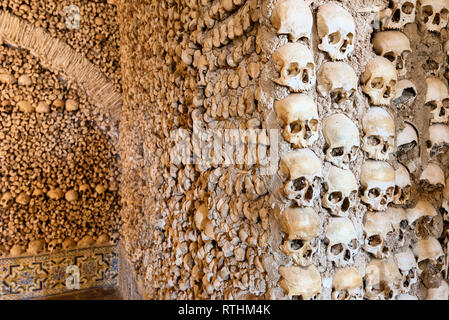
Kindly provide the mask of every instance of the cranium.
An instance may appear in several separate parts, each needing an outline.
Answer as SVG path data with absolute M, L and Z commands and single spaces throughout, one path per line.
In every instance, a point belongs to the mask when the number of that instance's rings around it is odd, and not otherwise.
M 76 190 L 72 189 L 68 191 L 67 191 L 65 195 L 65 199 L 70 202 L 77 201 L 78 199 L 78 192 Z
M 363 300 L 363 280 L 360 274 L 356 268 L 352 267 L 345 267 L 337 270 L 333 278 L 332 291 L 332 300 Z
M 97 239 L 95 244 L 98 245 L 102 245 L 109 244 L 110 240 L 110 239 L 109 235 L 108 235 L 104 233 L 100 235 Z
M 298 267 L 294 266 L 288 267 L 281 266 L 279 269 L 279 273 L 282 278 L 279 282 L 279 286 L 285 291 L 288 296 L 293 297 L 293 296 L 297 297 L 301 300 L 309 300 L 317 297 L 321 292 L 321 276 L 315 265 L 311 265 L 307 267 Z
M 374 259 L 367 265 L 364 278 L 365 286 L 365 297 L 370 300 L 394 300 L 399 293 L 402 279 L 402 276 L 393 258 L 389 258 L 388 260 L 384 260 Z
M 334 263 L 338 267 L 344 267 L 353 263 L 354 255 L 358 252 L 359 248 L 355 229 L 353 223 L 347 218 L 343 217 L 331 218 L 331 219 L 327 228 L 325 241 L 327 244 L 327 254 L 328 260 Z
M 376 54 L 388 59 L 396 66 L 398 76 L 403 76 L 407 73 L 405 64 L 407 56 L 412 52 L 410 45 L 410 41 L 406 35 L 399 31 L 384 31 L 376 33 L 373 39 L 373 47 Z
M 362 119 L 364 134 L 362 141 L 362 149 L 368 153 L 369 158 L 377 160 L 388 160 L 389 156 L 394 151 L 395 143 L 395 124 L 393 119 L 389 113 L 380 107 L 371 107 Z
M 317 107 L 312 97 L 304 94 L 292 94 L 280 101 L 276 101 L 274 105 L 277 114 L 283 128 L 283 136 L 286 141 L 293 144 L 296 147 L 310 147 L 318 138 L 319 120 Z
M 280 220 L 282 231 L 286 233 L 287 235 L 286 239 L 280 249 L 287 255 L 291 256 L 295 263 L 301 266 L 307 266 L 311 264 L 313 255 L 318 249 L 319 241 L 315 239 L 318 235 L 320 223 L 319 217 L 315 211 L 311 208 L 290 208 L 283 211 Z
M 28 205 L 31 199 L 31 197 L 25 192 L 21 192 L 16 198 L 16 203 L 23 205 Z
M 407 168 L 401 164 L 398 164 L 398 168 L 395 171 L 395 183 L 394 198 L 393 203 L 399 205 L 405 204 L 409 201 L 411 194 L 411 183 L 410 176 L 409 172 Z
M 387 245 L 387 238 L 393 230 L 389 217 L 386 213 L 382 212 L 366 212 L 364 219 L 364 244 L 363 249 L 367 252 L 372 254 L 375 258 L 382 259 L 386 258 L 390 255 L 390 251 Z
M 72 249 L 76 247 L 76 243 L 72 238 L 68 237 L 67 238 L 66 237 L 62 243 L 62 246 L 64 250 Z
M 317 88 L 321 95 L 325 97 L 330 96 L 332 100 L 337 103 L 340 103 L 348 100 L 357 89 L 358 78 L 353 68 L 345 62 L 325 62 L 322 66 L 318 74 L 318 83 Z
M 406 213 L 405 209 L 399 207 L 399 208 L 389 206 L 385 212 L 389 219 L 393 229 L 397 236 L 398 245 L 402 247 L 405 243 L 406 237 L 406 233 L 408 230 L 409 224 Z
M 316 82 L 316 76 L 315 65 L 311 51 L 307 46 L 299 43 L 287 43 L 275 51 L 272 57 L 277 69 L 280 73 L 280 77 L 274 80 L 277 84 L 288 87 L 291 91 L 295 92 L 306 91 L 312 89 Z
M 91 190 L 91 186 L 90 188 L 89 184 L 81 184 L 78 189 L 79 195 L 84 199 L 85 199 L 91 196 L 92 191 Z
M 424 237 L 433 236 L 439 237 L 442 233 L 443 225 L 442 217 L 438 213 L 434 207 L 430 202 L 424 200 L 420 200 L 416 203 L 415 207 L 406 209 L 408 223 L 411 229 L 415 231 L 416 235 L 420 237 Z
M 409 249 L 411 248 L 407 248 L 403 251 L 395 254 L 395 259 L 400 271 L 402 276 L 401 287 L 401 292 L 409 292 L 414 284 L 417 283 L 418 277 L 418 265 L 416 261 L 413 252 Z
M 11 192 L 7 191 L 8 192 L 3 193 L 1 198 L 0 200 L 0 204 L 3 208 L 7 208 L 12 205 L 12 204 L 14 200 L 13 194 Z
M 355 31 L 355 23 L 353 18 L 349 12 L 339 5 L 332 3 L 328 3 L 319 7 L 317 14 L 317 23 L 318 33 L 320 40 L 319 49 L 328 53 L 333 60 L 342 60 L 348 57 L 353 52 L 356 32 Z
M 422 173 L 420 177 L 420 184 L 422 185 L 423 189 L 428 191 L 432 191 L 440 189 L 440 190 L 444 188 L 445 184 L 445 178 L 444 173 L 440 166 L 434 162 L 430 162 Z
M 10 256 L 13 257 L 17 257 L 25 253 L 25 251 L 23 247 L 21 245 L 15 244 L 15 246 L 14 244 L 10 250 Z
M 350 210 L 354 204 L 358 189 L 358 183 L 353 173 L 349 170 L 341 169 L 335 166 L 331 166 L 326 180 L 324 184 L 326 192 L 322 199 L 322 206 L 329 209 L 331 215 L 344 217 L 349 215 Z
M 396 141 L 397 147 L 397 153 L 400 154 L 404 154 L 418 146 L 419 141 L 417 133 L 415 127 L 410 124 L 406 122 L 405 121 L 403 129 L 398 132 Z
M 427 291 L 426 300 L 449 300 L 449 286 L 447 282 L 448 281 L 442 280 L 439 286 L 435 288 L 429 288 Z
M 429 109 L 432 116 L 431 119 L 431 123 L 446 123 L 449 119 L 449 95 L 447 87 L 440 79 L 432 77 L 426 79 L 427 90 L 426 95 L 425 104 Z
M 449 126 L 442 124 L 434 124 L 429 127 L 429 139 L 426 143 L 428 153 L 430 157 L 435 157 L 440 154 L 444 153 L 448 150 L 449 146 Z
M 35 240 L 31 241 L 30 242 L 27 249 L 27 253 L 33 255 L 37 255 L 43 252 L 45 249 L 46 244 L 44 240 L 40 239 L 39 240 Z
M 417 258 L 418 265 L 420 274 L 424 284 L 428 288 L 435 288 L 439 286 L 442 279 L 442 273 L 445 269 L 445 258 L 443 250 L 438 240 L 432 237 L 425 239 L 419 239 L 413 248 L 413 252 Z
M 345 114 L 335 114 L 328 117 L 323 120 L 323 132 L 326 142 L 326 160 L 339 167 L 348 168 L 348 165 L 356 159 L 360 144 L 359 132 L 357 127 L 352 120 L 350 120 Z
M 319 189 L 320 179 L 322 176 L 322 167 L 321 162 L 315 154 L 314 152 L 308 149 L 297 149 L 286 154 L 281 158 L 280 165 L 280 170 L 281 176 L 286 177 L 287 181 L 284 185 L 283 192 L 288 199 L 293 200 L 300 206 L 312 206 L 314 200 L 319 194 Z
M 52 240 L 48 243 L 47 248 L 49 252 L 54 252 L 59 251 L 62 247 L 62 245 L 59 240 L 55 239 L 53 240 Z
M 403 79 L 398 82 L 396 90 L 396 94 L 393 100 L 394 105 L 395 104 L 404 104 L 410 106 L 412 105 L 415 100 L 417 95 L 417 91 L 416 87 L 411 81 L 406 79 Z
M 50 199 L 55 200 L 59 200 L 63 198 L 64 196 L 64 194 L 60 188 L 51 188 L 50 191 L 47 192 L 47 197 Z
M 381 20 L 383 29 L 402 29 L 406 24 L 415 22 L 416 4 L 416 0 L 390 0 L 387 8 L 381 12 L 382 19 Z
M 309 6 L 303 0 L 279 0 L 276 4 L 273 10 L 270 20 L 272 24 L 277 30 L 277 34 L 288 34 L 291 41 L 294 42 L 302 38 L 310 39 L 313 22 L 313 17 Z
M 370 209 L 378 211 L 385 211 L 389 203 L 393 201 L 395 184 L 395 171 L 388 163 L 380 161 L 368 160 L 362 165 L 361 172 L 361 184 L 363 188 L 363 194 L 361 199 Z
M 95 242 L 95 241 L 91 236 L 87 235 L 86 234 L 77 244 L 77 246 L 80 248 L 92 246 Z
M 420 0 L 419 19 L 422 24 L 426 27 L 427 31 L 435 32 L 439 33 L 442 29 L 446 27 L 448 22 L 449 9 L 449 2 L 446 0 Z
M 395 66 L 387 59 L 383 57 L 377 56 L 367 64 L 361 78 L 362 87 L 362 91 L 369 96 L 370 102 L 374 105 L 389 105 L 391 101 L 396 95 L 396 88 L 398 80 L 397 72 Z

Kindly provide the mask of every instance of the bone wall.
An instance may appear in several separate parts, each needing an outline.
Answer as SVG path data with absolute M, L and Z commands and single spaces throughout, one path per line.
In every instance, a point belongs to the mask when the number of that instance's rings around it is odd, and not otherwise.
M 446 278 L 447 230 L 447 162 L 447 58 L 445 44 L 447 37 L 447 9 L 425 1 L 351 1 L 199 0 L 195 1 L 122 1 L 119 6 L 124 102 L 120 126 L 120 152 L 123 170 L 120 193 L 123 200 L 121 232 L 124 250 L 134 271 L 143 297 L 165 299 L 427 299 L 449 299 Z M 172 137 L 177 128 L 192 136 L 235 129 L 252 132 L 245 142 L 265 147 L 276 164 L 275 172 L 267 174 L 260 154 L 247 147 L 242 150 L 244 162 L 238 162 L 238 152 L 231 155 L 231 162 L 193 162 L 186 158 L 176 162 L 171 155 L 178 141 Z M 202 144 L 193 139 L 188 147 L 193 159 L 203 158 L 212 152 L 212 140 Z M 277 140 L 268 135 L 270 129 L 279 133 Z M 398 29 L 402 34 L 384 32 Z M 438 78 L 441 82 L 424 79 Z

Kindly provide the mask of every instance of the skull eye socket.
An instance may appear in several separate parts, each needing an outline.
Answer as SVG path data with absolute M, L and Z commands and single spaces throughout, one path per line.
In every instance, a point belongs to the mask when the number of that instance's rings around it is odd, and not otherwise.
M 433 10 L 432 6 L 431 6 L 427 5 L 429 6 L 424 6 L 422 9 L 422 13 L 424 18 L 424 22 L 427 23 L 429 19 L 433 14 Z
M 318 131 L 318 128 L 319 124 L 318 120 L 314 119 L 310 120 L 308 124 L 311 130 L 314 131 Z
M 344 249 L 342 245 L 343 244 L 336 244 L 332 246 L 331 245 L 330 252 L 335 256 L 336 256 L 342 253 Z
M 296 250 L 300 250 L 304 245 L 303 241 L 300 239 L 296 239 L 289 241 L 289 245 L 290 249 L 296 251 Z
M 341 36 L 340 32 L 337 31 L 337 32 L 332 33 L 328 35 L 329 40 L 329 44 L 333 44 L 334 45 L 338 43 L 339 41 L 340 43 Z
M 427 103 L 426 106 L 429 107 L 430 107 L 430 111 L 433 111 L 437 109 L 437 107 L 438 107 L 436 102 L 435 101 L 431 101 Z
M 292 134 L 296 134 L 300 132 L 301 132 L 302 128 L 301 122 L 299 121 L 295 121 L 289 124 L 290 133 L 291 132 Z
M 368 245 L 373 246 L 371 247 L 376 247 L 380 245 L 382 242 L 382 241 L 379 235 L 374 235 L 372 236 L 371 236 L 367 239 Z
M 396 54 L 395 56 L 394 52 L 388 52 L 384 54 L 384 58 L 388 59 L 389 61 L 393 63 L 396 59 Z
M 372 136 L 368 136 L 367 141 L 366 139 L 367 144 L 371 146 L 375 146 L 379 145 L 382 141 L 381 140 L 378 136 L 370 135 Z
M 394 194 L 394 187 L 390 187 L 386 190 L 386 194 L 388 197 L 392 197 Z
M 373 188 L 368 190 L 368 196 L 370 199 L 374 199 L 379 197 L 380 195 L 380 189 L 378 188 Z
M 448 18 L 449 12 L 447 9 L 443 9 L 440 13 L 440 19 L 445 20 L 449 19 Z M 438 25 L 440 23 L 439 21 Z
M 339 203 L 342 199 L 342 193 L 340 192 L 333 192 L 329 194 L 328 199 L 330 202 L 334 204 Z
M 401 229 L 406 229 L 408 226 L 408 221 L 406 220 L 402 220 L 399 225 Z
M 286 69 L 287 75 L 293 77 L 297 76 L 300 72 L 299 64 L 296 62 L 291 62 Z
M 338 300 L 345 300 L 349 298 L 349 294 L 347 290 L 343 289 L 344 290 L 336 291 L 335 294 L 335 299 Z
M 308 184 L 306 179 L 305 177 L 301 177 L 295 180 L 294 179 L 293 186 L 295 191 L 299 191 L 302 190 L 307 187 Z
M 449 108 L 449 99 L 447 98 L 442 101 L 443 105 L 443 107 L 448 108 Z
M 341 157 L 344 153 L 344 147 L 336 147 L 338 148 L 333 148 L 330 153 L 332 157 Z
M 371 87 L 374 89 L 379 89 L 383 88 L 384 81 L 383 80 L 381 77 L 378 77 L 374 78 L 371 82 Z
M 413 13 L 414 7 L 413 3 L 409 2 L 405 2 L 402 6 L 401 9 L 403 13 L 409 15 Z
M 358 243 L 357 239 L 353 239 L 348 243 L 348 247 L 353 250 L 356 250 L 358 247 Z

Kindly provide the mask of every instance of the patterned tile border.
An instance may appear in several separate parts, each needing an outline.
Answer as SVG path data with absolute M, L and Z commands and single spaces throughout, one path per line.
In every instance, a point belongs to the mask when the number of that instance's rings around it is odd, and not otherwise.
M 0 300 L 8 300 L 31 299 L 40 298 L 90 289 L 116 286 L 118 281 L 118 258 L 116 246 L 103 246 L 90 248 L 69 250 L 57 253 L 34 256 L 29 256 L 14 258 L 6 258 L 0 259 Z M 66 281 L 70 274 L 66 268 L 70 266 L 76 266 L 79 271 L 79 289 L 71 289 L 67 288 Z

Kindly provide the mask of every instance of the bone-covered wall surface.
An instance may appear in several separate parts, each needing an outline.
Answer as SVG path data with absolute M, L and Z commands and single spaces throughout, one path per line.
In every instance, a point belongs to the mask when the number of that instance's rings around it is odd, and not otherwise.
M 0 112 L 0 193 L 0 245 L 2 257 L 11 258 L 56 253 L 71 249 L 110 245 L 118 240 L 120 201 L 118 190 L 120 176 L 116 144 L 118 133 L 116 123 L 104 109 L 109 106 L 105 93 L 113 92 L 114 103 L 120 106 L 121 78 L 115 4 L 104 1 L 0 1 L 1 24 L 0 29 L 0 87 L 1 91 Z M 45 57 L 45 50 L 53 50 Z M 80 72 L 80 66 L 84 68 L 84 73 Z
M 447 282 L 449 170 L 448 17 L 449 3 L 445 1 L 391 1 L 213 0 L 148 1 L 122 1 L 118 4 L 124 104 L 121 115 L 119 146 L 122 169 L 120 192 L 123 201 L 121 239 L 143 298 L 166 299 L 448 299 L 449 289 Z M 229 144 L 235 132 L 245 132 L 244 147 L 224 156 L 213 149 L 215 133 Z M 176 158 L 180 143 L 187 156 Z M 190 137 L 183 141 L 180 131 Z

